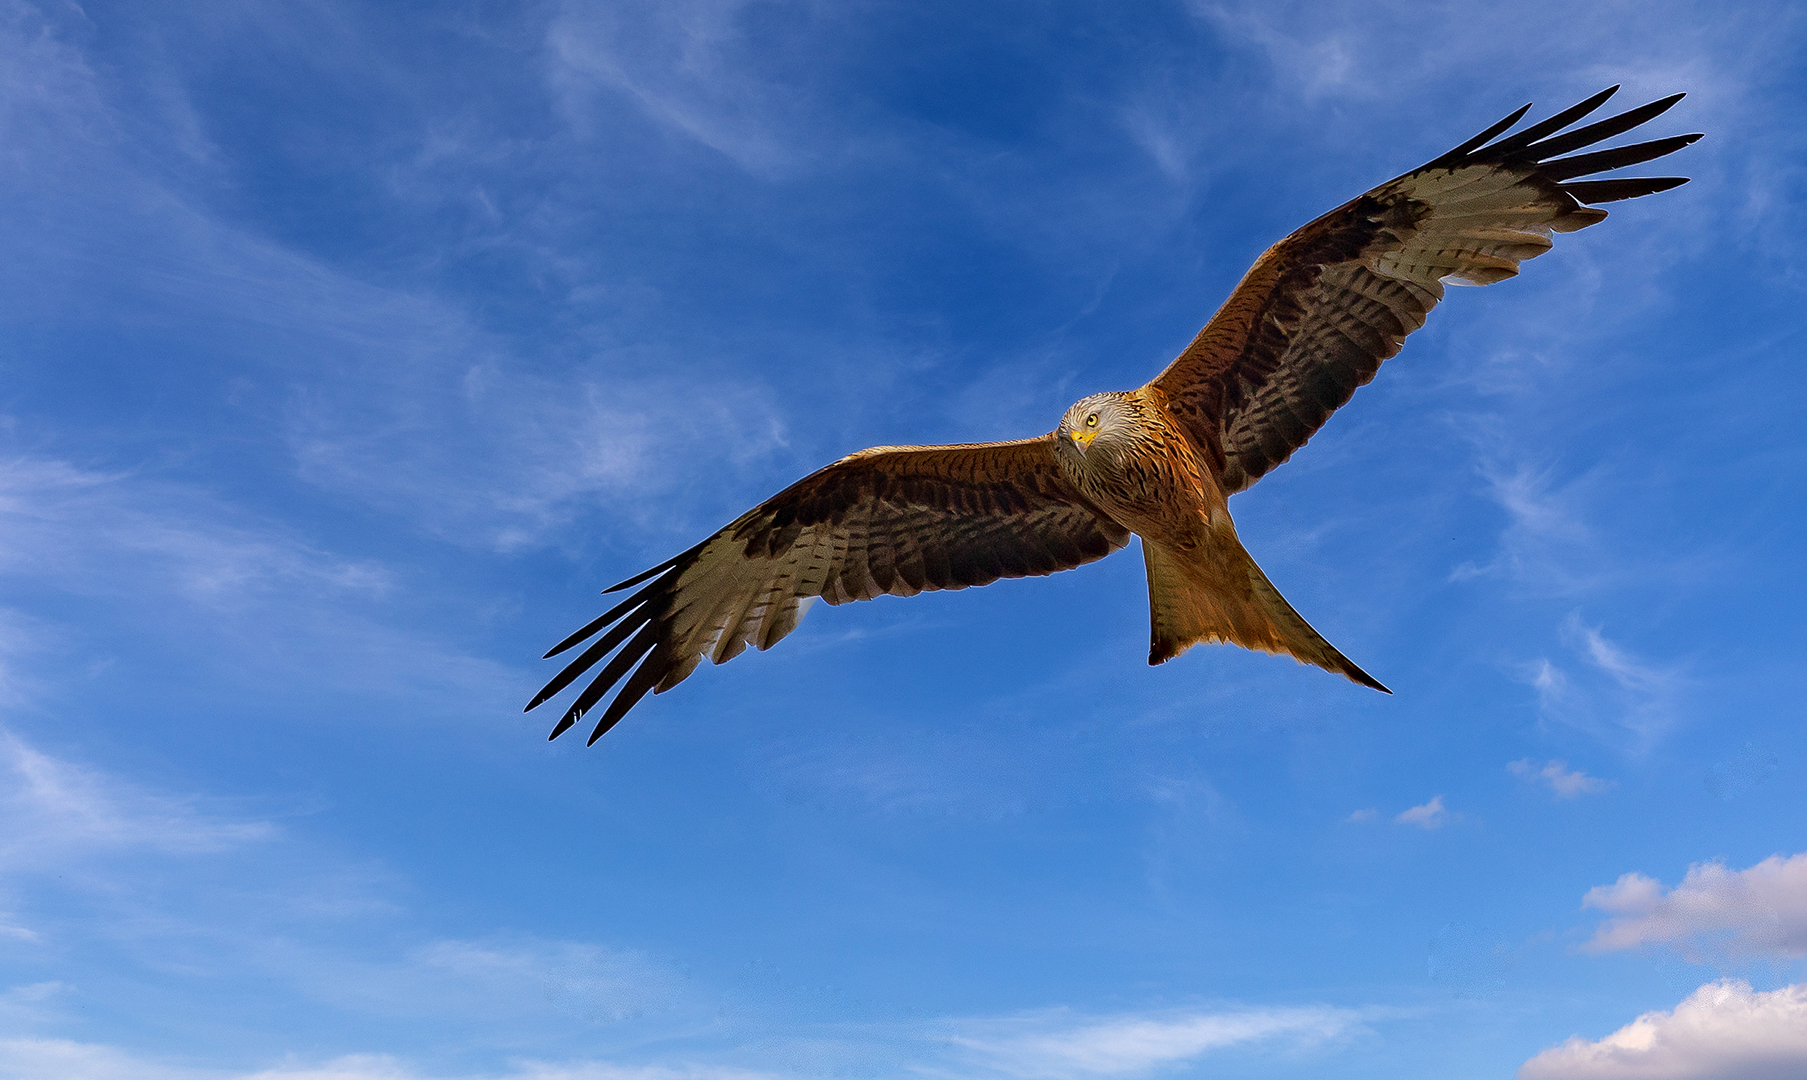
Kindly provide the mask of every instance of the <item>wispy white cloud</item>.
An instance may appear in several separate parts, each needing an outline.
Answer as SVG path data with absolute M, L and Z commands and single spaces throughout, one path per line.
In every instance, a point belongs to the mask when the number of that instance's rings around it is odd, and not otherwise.
M 1444 797 L 1438 794 L 1426 803 L 1412 807 L 1396 815 L 1393 820 L 1397 823 L 1413 825 L 1428 830 L 1440 828 L 1450 820 L 1451 816 L 1444 804 Z
M 317 918 L 306 905 L 254 902 L 255 920 L 240 917 L 247 897 L 298 890 L 282 878 L 288 857 L 278 860 L 276 879 L 267 864 L 231 871 L 231 898 L 210 920 L 198 914 L 215 906 L 206 896 L 188 897 L 181 912 L 138 911 L 127 920 L 139 954 L 159 955 L 158 935 L 180 937 L 186 963 L 213 950 L 233 955 L 235 970 L 258 973 L 260 986 L 283 986 L 352 1014 L 481 1030 L 499 1024 L 518 1036 L 524 1024 L 650 1024 L 657 1030 L 692 1030 L 714 1011 L 713 996 L 656 959 L 636 951 L 519 936 L 425 942 L 391 955 L 315 940 L 305 927 Z M 1304 1049 L 1357 1031 L 1363 1015 L 1349 1010 L 1305 1008 L 1186 1011 L 1096 1017 L 1058 1010 L 1023 1018 L 934 1021 L 883 1032 L 850 1027 L 809 1052 L 848 1060 L 943 1062 L 948 1076 L 1131 1076 L 1235 1047 Z M 198 799 L 165 796 L 51 757 L 8 735 L 0 745 L 14 782 L 0 793 L 0 859 L 11 870 L 135 850 L 168 859 L 205 855 L 230 859 L 251 845 L 294 844 L 270 825 L 209 812 Z M 141 1057 L 119 1048 L 48 1038 L 0 1039 L 0 1074 L 31 1080 L 73 1077 L 130 1080 L 438 1080 L 441 1075 L 394 1056 L 360 1056 L 255 1069 L 189 1065 Z M 680 1059 L 642 1063 L 595 1061 L 528 1063 L 497 1074 L 445 1076 L 444 1080 L 734 1080 L 791 1074 Z M 0 998 L 0 1010 L 25 1023 L 65 991 L 60 983 L 16 988 Z M 304 893 L 332 871 L 306 859 Z M 134 892 L 117 872 L 108 877 L 108 891 Z
M 1670 1012 L 1649 1012 L 1597 1042 L 1575 1037 L 1530 1059 L 1517 1071 L 1518 1080 L 1796 1080 L 1807 1073 L 1807 985 L 1794 985 L 1767 992 L 1755 992 L 1747 982 L 1728 980 L 1702 986 Z
M 640 951 L 512 934 L 477 940 L 436 939 L 398 948 L 389 941 L 361 946 L 346 927 L 396 915 L 403 884 L 311 846 L 268 823 L 214 811 L 203 798 L 170 796 L 46 754 L 0 731 L 0 885 L 28 900 L 38 893 L 21 885 L 55 880 L 55 907 L 27 906 L 0 925 L 11 943 L 28 947 L 48 939 L 66 950 L 93 929 L 86 920 L 70 920 L 71 901 L 99 904 L 104 937 L 131 940 L 134 956 L 207 966 L 229 955 L 233 971 L 254 976 L 261 987 L 317 1000 L 338 1012 L 436 1024 L 455 1018 L 464 1029 L 545 1029 L 646 1022 L 672 1027 L 693 1023 L 705 1011 L 696 991 L 681 974 Z M 0 994 L 0 1011 L 18 1019 L 61 990 L 61 984 L 45 983 Z M 217 872 L 181 874 L 188 886 L 172 890 L 160 868 L 193 866 L 196 857 L 207 857 Z M 54 1058 L 73 1044 L 47 1043 L 38 1048 Z M 153 890 L 135 886 L 150 879 L 161 883 Z
M 1191 9 L 1233 40 L 1242 40 L 1261 50 L 1284 76 L 1283 81 L 1295 93 L 1308 100 L 1320 99 L 1328 94 L 1373 96 L 1379 91 L 1372 72 L 1363 67 L 1364 42 L 1358 40 L 1357 25 L 1326 25 L 1331 21 L 1300 18 L 1298 12 L 1284 14 L 1270 6 L 1192 0 Z
M 127 971 L 142 957 L 180 955 L 185 966 L 201 955 L 230 956 L 234 965 L 248 965 L 283 941 L 276 929 L 345 924 L 346 919 L 392 914 L 397 907 L 372 886 L 381 873 L 368 866 L 321 858 L 309 845 L 272 821 L 248 815 L 225 800 L 203 794 L 170 794 L 110 772 L 50 754 L 0 729 L 0 886 L 10 904 L 0 915 L 0 938 L 18 947 L 53 947 L 64 957 L 85 956 L 98 939 L 113 965 Z M 116 952 L 121 941 L 130 942 L 131 958 Z
M 1056 1080 L 1071 1078 L 1133 1076 L 1197 1060 L 1217 1051 L 1248 1045 L 1310 1047 L 1348 1036 L 1362 1027 L 1363 1013 L 1355 1010 L 1316 1007 L 1183 1012 L 1113 1017 L 1085 1017 L 1057 1011 L 1006 1019 L 962 1022 L 952 1027 L 947 1041 L 966 1052 L 967 1075 L 995 1075 Z
M 680 974 L 643 953 L 582 943 L 516 936 L 487 940 L 436 940 L 411 948 L 399 957 L 340 955 L 290 943 L 254 947 L 265 965 L 294 982 L 303 992 L 341 1008 L 368 1015 L 400 1019 L 442 1019 L 455 1016 L 467 1024 L 518 1023 L 544 1017 L 549 1027 L 571 1023 L 614 1024 L 698 1010 L 696 992 Z
M 716 463 L 743 464 L 784 444 L 784 426 L 769 394 L 754 384 L 723 379 L 706 393 L 654 374 L 661 366 L 647 358 L 601 357 L 592 376 L 560 381 L 533 374 L 503 355 L 471 356 L 467 345 L 432 342 L 415 363 L 398 364 L 301 390 L 290 399 L 288 437 L 302 476 L 323 487 L 351 494 L 373 505 L 402 509 L 430 531 L 459 543 L 474 537 L 503 552 L 534 546 L 598 502 L 618 506 L 629 515 L 644 514 L 635 501 L 679 478 L 663 463 L 695 456 L 686 449 L 707 444 L 720 450 Z M 622 378 L 624 370 L 649 371 L 643 378 Z
M 899 1075 L 924 1075 L 956 1080 L 1001 1080 L 1008 1077 L 1054 1080 L 1145 1076 L 1233 1051 L 1300 1053 L 1345 1041 L 1367 1031 L 1367 1022 L 1389 1011 L 1308 1007 L 1170 1011 L 1092 1017 L 1060 1009 L 1009 1018 L 935 1020 L 886 1030 L 856 1027 L 822 1035 L 809 1047 L 780 1040 L 748 1055 L 744 1046 L 737 1053 L 747 1064 L 718 1064 L 703 1055 L 664 1052 L 651 1061 L 589 1060 L 519 1061 L 506 1070 L 473 1073 L 432 1070 L 391 1054 L 354 1054 L 316 1063 L 292 1058 L 274 1067 L 201 1069 L 137 1056 L 116 1047 L 49 1038 L 0 1039 L 0 1072 L 20 1080 L 372 1080 L 766 1080 L 797 1075 L 794 1064 L 760 1065 L 760 1058 L 797 1056 L 870 1064 L 882 1060 Z
M 312 543 L 282 524 L 251 514 L 203 489 L 146 473 L 98 471 L 53 458 L 17 456 L 0 462 L 0 576 L 81 597 L 105 598 L 118 613 L 139 615 L 160 635 L 173 607 L 188 614 L 187 630 L 176 645 L 227 651 L 245 672 L 279 667 L 306 672 L 310 687 L 340 686 L 441 700 L 495 701 L 517 683 L 501 666 L 397 627 L 392 605 L 399 587 L 394 573 L 374 560 L 343 557 Z M 0 610 L 0 694 L 43 689 L 44 676 L 21 673 L 9 654 L 56 652 L 45 644 L 72 636 L 67 627 Z
M 207 361 L 189 395 L 215 394 L 273 418 L 244 434 L 286 446 L 301 477 L 460 544 L 511 550 L 544 542 L 548 533 L 611 497 L 640 495 L 677 479 L 664 464 L 682 446 L 715 445 L 729 464 L 751 460 L 783 444 L 782 416 L 758 376 L 679 370 L 653 346 L 622 347 L 604 330 L 552 347 L 587 358 L 554 374 L 511 339 L 487 329 L 466 303 L 424 285 L 377 284 L 215 212 L 204 197 L 134 160 L 125 117 L 110 104 L 82 53 L 45 27 L 1 28 L 0 47 L 21 90 L 0 116 L 0 136 L 14 168 L 0 171 L 0 192 L 22 211 L 0 220 L 0 236 L 35 273 L 13 279 L 21 306 L 81 319 L 88 306 L 105 302 L 114 318 L 207 326 L 206 342 L 184 345 Z M 566 257 L 541 250 L 542 271 L 574 290 Z M 519 233 L 560 232 L 557 223 L 516 222 Z M 214 384 L 222 369 L 238 376 L 228 388 Z M 560 218 L 584 211 L 547 207 L 542 212 Z M 592 292 L 624 283 L 585 281 Z
M 1674 947 L 1690 960 L 1707 955 L 1794 957 L 1807 956 L 1807 852 L 1789 857 L 1773 856 L 1741 871 L 1733 871 L 1718 861 L 1691 865 L 1681 883 L 1667 891 L 1661 882 L 1637 873 L 1627 873 L 1611 886 L 1596 886 L 1583 897 L 1583 905 L 1611 915 L 1585 947 L 1594 953 L 1651 945 Z
M 40 621 L 16 609 L 0 607 L 0 707 L 18 707 L 40 683 L 30 672 L 29 666 L 19 662 L 38 649 L 40 641 L 46 634 L 46 629 Z
M 276 826 L 264 821 L 234 819 L 203 810 L 198 799 L 155 794 L 103 773 L 63 761 L 36 750 L 12 734 L 0 731 L 0 872 L 11 873 L 57 865 L 91 853 L 142 850 L 174 855 L 211 854 L 276 837 Z
M 1190 8 L 1230 39 L 1244 43 L 1267 58 L 1289 105 L 1325 100 L 1419 98 L 1446 90 L 1453 84 L 1469 87 L 1464 99 L 1525 89 L 1522 84 L 1527 33 L 1521 11 L 1479 10 L 1457 3 L 1388 2 L 1326 7 L 1294 0 L 1258 4 L 1247 0 L 1191 0 Z M 1655 96 L 1681 85 L 1710 100 L 1715 109 L 1729 109 L 1783 46 L 1754 34 L 1755 20 L 1729 14 L 1682 43 L 1648 16 L 1649 7 L 1627 0 L 1610 0 L 1581 7 L 1540 6 L 1538 27 L 1530 32 L 1542 72 L 1561 73 L 1567 83 L 1584 92 L 1620 80 L 1630 85 L 1628 93 Z M 1435 47 L 1400 50 L 1401 41 L 1435 42 Z
M 311 1063 L 293 1057 L 274 1067 L 235 1068 L 205 1068 L 133 1054 L 113 1046 L 47 1038 L 0 1039 L 0 1071 L 13 1080 L 777 1080 L 790 1074 L 711 1064 L 627 1065 L 601 1061 L 522 1061 L 505 1070 L 476 1072 L 427 1069 L 389 1054 L 354 1054 Z
M 39 581 L 54 581 L 74 592 L 109 592 L 130 577 L 128 591 L 141 592 L 162 586 L 188 600 L 214 605 L 233 605 L 254 594 L 297 589 L 380 594 L 391 586 L 389 574 L 372 562 L 335 557 L 285 533 L 279 526 L 230 520 L 246 516 L 193 489 L 144 476 L 87 470 L 65 461 L 21 456 L 0 462 L 0 573 L 28 575 Z
M 1564 628 L 1579 638 L 1592 663 L 1626 690 L 1650 696 L 1666 693 L 1676 681 L 1676 672 L 1662 669 L 1636 658 L 1626 649 L 1604 638 L 1599 627 L 1591 627 L 1582 623 L 1578 615 L 1571 615 Z
M 1483 564 L 1468 562 L 1458 566 L 1449 574 L 1452 581 L 1499 577 L 1537 594 L 1571 596 L 1586 593 L 1607 583 L 1615 573 L 1610 561 L 1600 557 L 1597 536 L 1587 520 L 1587 507 L 1598 502 L 1599 473 L 1585 474 L 1558 485 L 1549 471 L 1520 466 L 1510 471 L 1488 463 L 1481 468 L 1489 494 L 1508 515 L 1494 558 Z
M 1343 820 L 1347 823 L 1370 823 L 1379 819 L 1378 809 L 1372 808 L 1364 808 L 1353 811 Z
M 796 166 L 809 149 L 787 138 L 787 129 L 808 100 L 775 79 L 758 77 L 750 68 L 739 19 L 753 6 L 746 0 L 682 0 L 658 4 L 564 5 L 548 28 L 549 80 L 580 130 L 593 129 L 607 110 L 594 101 L 599 90 L 631 103 L 652 121 L 717 152 L 754 174 L 778 175 Z
M 700 1064 L 664 1065 L 627 1065 L 598 1061 L 552 1062 L 521 1062 L 507 1072 L 472 1075 L 422 1071 L 386 1054 L 349 1056 L 315 1066 L 296 1065 L 255 1072 L 231 1080 L 777 1080 L 785 1074 L 722 1065 Z
M 136 1057 L 113 1047 L 52 1038 L 0 1038 L 0 1071 L 19 1080 L 223 1080 L 223 1073 L 167 1065 Z
M 45 1021 L 56 1007 L 58 999 L 65 997 L 72 988 L 66 982 L 51 980 L 9 987 L 0 992 L 0 1023 L 5 1023 L 15 1031 L 31 1024 Z
M 1572 652 L 1566 668 L 1545 656 L 1526 666 L 1524 677 L 1536 690 L 1542 716 L 1605 737 L 1622 738 L 1630 735 L 1634 750 L 1646 750 L 1673 728 L 1678 719 L 1681 695 L 1687 685 L 1682 666 L 1663 666 L 1647 660 L 1606 637 L 1601 628 L 1584 623 L 1577 612 L 1570 614 L 1561 625 L 1561 636 Z
M 1540 783 L 1547 787 L 1559 798 L 1570 799 L 1585 794 L 1595 794 L 1605 791 L 1612 786 L 1611 782 L 1589 776 L 1580 770 L 1570 770 L 1562 760 L 1552 760 L 1540 765 L 1526 758 L 1508 763 L 1507 772 L 1531 783 Z
M 1124 107 L 1122 111 L 1122 122 L 1131 139 L 1146 152 L 1163 174 L 1176 183 L 1190 182 L 1195 150 L 1160 113 L 1158 103 L 1152 107 L 1137 104 Z

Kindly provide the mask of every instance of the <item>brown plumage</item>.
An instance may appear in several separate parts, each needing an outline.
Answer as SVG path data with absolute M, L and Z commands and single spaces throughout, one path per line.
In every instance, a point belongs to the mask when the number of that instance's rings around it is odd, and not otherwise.
M 1166 661 L 1198 642 L 1222 642 L 1295 657 L 1384 692 L 1385 688 L 1325 641 L 1280 595 L 1238 541 L 1226 500 L 1287 459 L 1420 327 L 1449 282 L 1486 285 L 1516 275 L 1519 262 L 1550 249 L 1550 233 L 1575 231 L 1607 217 L 1589 204 L 1638 197 L 1681 185 L 1686 178 L 1574 180 L 1655 159 L 1701 137 L 1686 135 L 1569 157 L 1563 155 L 1630 130 L 1670 108 L 1679 94 L 1564 133 L 1611 97 L 1615 87 L 1517 133 L 1498 138 L 1522 118 L 1528 105 L 1441 157 L 1368 192 L 1294 232 L 1261 256 L 1215 316 L 1165 371 L 1137 391 L 1094 395 L 1074 405 L 1051 434 L 1015 442 L 867 449 L 829 465 L 752 509 L 699 545 L 606 591 L 640 588 L 547 653 L 549 658 L 601 634 L 527 705 L 529 711 L 614 654 L 553 728 L 556 739 L 620 682 L 621 687 L 589 737 L 593 743 L 646 694 L 676 686 L 706 657 L 721 664 L 752 644 L 763 651 L 795 628 L 805 603 L 818 596 L 832 603 L 987 584 L 1000 578 L 1048 574 L 1094 561 L 1124 546 L 1132 532 L 1142 538 L 1151 605 L 1151 664 Z

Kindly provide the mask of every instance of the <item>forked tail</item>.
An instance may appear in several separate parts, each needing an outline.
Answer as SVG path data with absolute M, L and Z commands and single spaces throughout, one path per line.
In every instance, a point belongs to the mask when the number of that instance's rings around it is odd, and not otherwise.
M 1262 652 L 1288 655 L 1385 693 L 1392 692 L 1340 653 L 1296 612 L 1237 541 L 1211 551 L 1176 551 L 1142 538 L 1149 584 L 1151 616 L 1151 665 L 1165 662 L 1197 643 L 1227 643 Z

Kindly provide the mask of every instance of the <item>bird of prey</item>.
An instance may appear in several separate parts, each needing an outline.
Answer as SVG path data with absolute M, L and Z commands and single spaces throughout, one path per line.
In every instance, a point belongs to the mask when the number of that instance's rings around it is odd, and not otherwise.
M 1071 406 L 1050 434 L 1015 441 L 937 446 L 882 446 L 860 451 L 805 477 L 684 552 L 606 590 L 639 589 L 547 652 L 549 658 L 601 635 L 545 686 L 526 708 L 544 703 L 615 652 L 554 726 L 553 739 L 575 724 L 614 686 L 622 684 L 589 737 L 592 744 L 649 692 L 664 692 L 688 677 L 704 657 L 721 664 L 752 645 L 764 651 L 793 630 L 806 604 L 818 596 L 830 603 L 984 585 L 999 579 L 1049 574 L 1101 559 L 1139 535 L 1146 565 L 1152 628 L 1149 663 L 1159 664 L 1204 641 L 1292 656 L 1383 692 L 1387 689 L 1326 641 L 1281 596 L 1239 541 L 1226 503 L 1297 451 L 1399 349 L 1451 284 L 1487 285 L 1516 275 L 1519 263 L 1551 248 L 1551 233 L 1578 231 L 1608 216 L 1596 204 L 1655 194 L 1687 182 L 1681 177 L 1579 179 L 1660 158 L 1700 138 L 1689 134 L 1581 154 L 1573 152 L 1629 131 L 1671 108 L 1681 93 L 1572 130 L 1616 91 L 1615 86 L 1513 134 L 1528 104 L 1447 153 L 1317 218 L 1264 252 L 1192 343 L 1154 380 L 1134 391 L 1093 394 Z

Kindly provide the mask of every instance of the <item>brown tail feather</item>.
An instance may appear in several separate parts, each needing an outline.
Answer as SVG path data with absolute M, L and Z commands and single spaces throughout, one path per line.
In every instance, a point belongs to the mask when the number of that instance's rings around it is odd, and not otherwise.
M 1286 601 L 1240 544 L 1231 538 L 1228 549 L 1180 552 L 1142 539 L 1149 583 L 1151 615 L 1151 664 L 1163 663 L 1197 643 L 1227 643 L 1262 652 L 1288 655 L 1385 693 L 1392 692 L 1340 653 L 1310 626 Z

